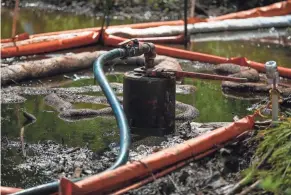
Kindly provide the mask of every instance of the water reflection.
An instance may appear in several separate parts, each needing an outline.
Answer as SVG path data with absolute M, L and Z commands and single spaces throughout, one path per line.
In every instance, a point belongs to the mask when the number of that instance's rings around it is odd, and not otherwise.
M 225 57 L 245 57 L 251 60 L 263 63 L 270 60 L 274 60 L 281 66 L 287 67 L 291 67 L 290 60 L 291 62 L 291 40 L 289 39 L 291 32 L 289 28 L 285 29 L 269 30 L 262 30 L 247 32 L 233 32 L 213 33 L 209 33 L 199 34 L 192 36 L 191 50 L 215 55 Z
M 34 34 L 48 32 L 76 29 L 92 27 L 97 27 L 101 26 L 101 20 L 96 18 L 83 15 L 75 15 L 67 13 L 59 12 L 47 12 L 36 10 L 31 9 L 21 8 L 19 12 L 19 17 L 17 25 L 17 34 L 26 32 L 30 34 Z M 12 31 L 12 21 L 13 13 L 12 9 L 2 8 L 1 9 L 1 38 L 10 38 Z M 110 22 L 111 25 L 124 24 L 131 23 L 134 21 L 128 20 L 120 20 L 112 19 Z

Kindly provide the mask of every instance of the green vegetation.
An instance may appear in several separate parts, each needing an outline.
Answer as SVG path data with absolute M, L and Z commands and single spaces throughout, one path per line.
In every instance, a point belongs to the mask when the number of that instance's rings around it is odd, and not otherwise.
M 255 154 L 255 159 L 259 159 L 250 168 L 245 171 L 248 179 L 245 179 L 246 183 L 254 182 L 260 180 L 259 187 L 264 190 L 276 194 L 291 194 L 291 117 L 287 121 L 278 123 L 277 127 L 267 129 L 263 131 L 258 135 L 257 139 L 263 139 L 259 144 L 257 150 Z

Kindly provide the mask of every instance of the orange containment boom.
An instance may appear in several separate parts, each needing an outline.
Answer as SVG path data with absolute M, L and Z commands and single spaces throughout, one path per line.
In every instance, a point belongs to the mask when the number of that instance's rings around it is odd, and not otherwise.
M 261 7 L 256 8 L 244 11 L 237 12 L 224 15 L 213 18 L 207 19 L 207 21 L 214 21 L 230 19 L 240 19 L 244 18 L 261 17 L 269 17 L 274 16 L 287 15 L 291 13 L 291 0 L 286 0 L 288 1 L 284 1 L 272 4 L 267 6 Z
M 155 153 L 139 161 L 136 161 L 129 163 L 114 170 L 104 172 L 97 175 L 86 178 L 85 179 L 74 184 L 65 179 L 61 181 L 61 189 L 63 190 L 62 195 L 77 195 L 93 193 L 94 194 L 103 194 L 121 187 L 122 185 L 127 184 L 135 179 L 148 176 L 153 172 L 166 167 L 177 163 L 187 159 L 201 154 L 217 147 L 217 145 L 223 144 L 251 129 L 254 124 L 254 115 L 249 115 L 225 127 L 222 127 L 189 140 L 175 146 Z
M 159 55 L 164 55 L 173 57 L 178 58 L 191 60 L 196 61 L 206 62 L 215 64 L 224 63 L 232 63 L 237 64 L 243 66 L 247 66 L 255 69 L 261 72 L 265 72 L 265 64 L 252 61 L 251 61 L 244 57 L 239 57 L 229 58 L 221 57 L 213 55 L 196 52 L 179 49 L 160 45 L 155 45 L 156 51 Z M 118 46 L 118 44 L 128 39 L 112 35 L 109 35 L 105 34 L 104 37 L 104 41 L 105 45 L 112 46 Z M 279 66 L 278 69 L 280 76 L 288 78 L 291 78 L 291 69 Z
M 228 19 L 247 18 L 262 16 L 273 16 L 286 15 L 291 13 L 291 0 L 287 0 L 289 1 L 284 1 L 276 3 L 266 6 L 256 8 L 248 10 L 230 14 L 228 14 L 212 18 L 207 19 L 195 18 L 188 18 L 188 24 L 192 24 L 200 22 L 213 21 Z M 128 27 L 138 29 L 148 28 L 162 26 L 167 26 L 184 25 L 184 21 L 182 20 L 178 20 L 174 21 L 165 21 L 151 22 L 145 23 L 129 24 L 110 26 L 107 28 L 115 28 Z M 31 36 L 31 37 L 35 37 L 51 35 L 56 35 L 62 33 L 71 33 L 75 32 L 92 31 L 98 31 L 102 29 L 99 27 L 93 27 L 91 28 L 80 29 L 74 30 L 70 30 L 58 32 L 53 32 L 43 33 L 32 35 Z M 255 12 L 252 14 L 247 14 L 245 13 L 250 13 L 248 12 Z M 256 10 L 258 11 L 253 11 Z
M 55 51 L 65 49 L 71 48 L 88 45 L 97 42 L 99 37 L 99 32 L 95 31 L 90 31 L 86 32 L 72 33 L 63 34 L 32 38 L 14 42 L 6 42 L 6 39 L 1 45 L 1 57 L 10 57 L 27 55 L 36 54 Z
M 54 36 L 70 33 L 81 33 L 85 31 L 89 31 L 97 33 L 102 29 L 99 27 L 95 28 L 90 28 L 74 30 L 70 30 L 58 32 L 54 32 L 37 34 L 29 36 L 26 34 L 22 34 L 17 36 L 13 39 L 2 39 L 0 44 L 7 43 L 11 43 L 15 41 L 16 46 L 7 48 L 2 45 L 1 52 L 1 57 L 9 57 L 25 55 L 29 55 L 55 51 L 65 49 L 92 44 L 92 43 L 97 42 L 98 38 L 93 38 L 89 36 L 85 37 L 83 36 L 72 38 L 66 41 L 62 39 L 56 40 L 51 40 L 43 41 L 38 43 L 21 46 L 21 42 L 24 38 L 30 40 L 36 38 L 40 38 L 44 36 Z M 240 12 L 229 14 L 208 19 L 192 18 L 188 18 L 188 23 L 192 24 L 200 22 L 215 21 L 229 19 L 248 18 L 262 16 L 276 16 L 290 14 L 291 12 L 291 0 L 280 2 L 268 6 L 262 7 Z M 115 28 L 128 27 L 140 29 L 153 27 L 175 25 L 182 25 L 185 23 L 181 20 L 174 21 L 165 21 L 144 23 L 134 24 L 129 24 L 123 25 L 111 26 L 108 28 Z M 168 38 L 162 39 L 156 41 L 162 43 L 168 39 L 169 42 L 174 42 L 176 43 L 181 41 L 181 37 L 172 38 Z

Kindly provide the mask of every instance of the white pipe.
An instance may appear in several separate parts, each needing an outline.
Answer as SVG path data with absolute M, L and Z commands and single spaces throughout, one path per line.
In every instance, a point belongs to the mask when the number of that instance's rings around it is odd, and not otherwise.
M 236 31 L 232 32 L 228 31 L 219 33 L 215 32 L 207 33 L 203 33 L 195 34 L 191 36 L 191 41 L 196 42 L 220 41 L 244 40 L 256 39 L 267 38 L 275 38 L 279 39 L 280 37 L 289 35 L 289 33 L 287 29 L 278 29 L 270 28 L 272 29 L 262 30 L 258 30 L 240 31 Z
M 272 97 L 272 121 L 278 121 L 279 105 L 279 95 L 276 89 L 272 89 L 271 95 Z
M 203 22 L 192 24 L 188 24 L 188 32 L 193 33 L 213 32 L 233 30 L 247 30 L 265 28 L 276 27 L 291 27 L 291 15 L 286 15 L 284 16 L 264 17 L 260 17 L 244 19 L 232 19 L 220 21 L 207 22 Z M 120 28 L 113 28 L 105 30 L 109 34 L 117 35 L 121 35 L 127 37 L 145 37 L 168 36 L 172 36 L 182 34 L 184 31 L 184 26 L 160 26 L 156 27 L 141 29 L 133 29 L 128 27 Z
M 272 85 L 272 88 L 270 92 L 271 97 L 272 109 L 272 121 L 278 121 L 279 105 L 279 98 L 280 94 L 277 88 L 279 81 L 279 75 L 277 67 L 277 63 L 274 61 L 269 61 L 265 63 L 266 75 L 268 79 L 268 83 Z

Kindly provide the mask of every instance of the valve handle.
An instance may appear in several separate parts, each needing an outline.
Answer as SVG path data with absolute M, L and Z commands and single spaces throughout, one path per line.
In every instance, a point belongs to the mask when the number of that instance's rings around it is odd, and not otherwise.
M 133 39 L 129 39 L 122 42 L 118 44 L 121 48 L 136 47 L 140 46 L 139 45 L 139 43 L 138 39 L 132 38 Z

